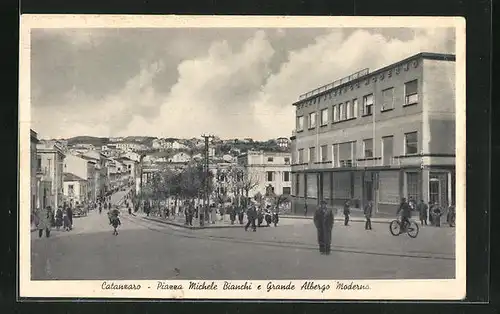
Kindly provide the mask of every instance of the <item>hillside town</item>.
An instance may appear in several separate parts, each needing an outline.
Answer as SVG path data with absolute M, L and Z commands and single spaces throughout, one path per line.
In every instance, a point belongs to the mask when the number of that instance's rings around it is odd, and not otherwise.
M 81 137 L 69 139 L 40 139 L 35 131 L 31 129 L 31 194 L 32 214 L 39 208 L 58 208 L 64 205 L 72 207 L 82 207 L 84 211 L 109 198 L 111 194 L 122 189 L 131 188 L 136 206 L 143 206 L 144 202 L 154 198 L 151 191 L 154 178 L 161 172 L 182 173 L 207 161 L 211 182 L 208 202 L 234 202 L 237 195 L 247 198 L 263 195 L 270 189 L 273 193 L 281 195 L 290 195 L 291 187 L 289 140 L 285 137 L 263 142 L 258 142 L 251 139 L 238 139 L 222 140 L 214 136 L 205 150 L 203 139 L 173 139 L 142 137 L 112 138 L 104 138 Z M 242 188 L 238 188 L 237 176 Z

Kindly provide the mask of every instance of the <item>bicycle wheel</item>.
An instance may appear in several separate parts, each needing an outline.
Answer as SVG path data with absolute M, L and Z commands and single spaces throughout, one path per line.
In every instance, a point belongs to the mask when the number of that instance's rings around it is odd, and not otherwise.
M 407 230 L 408 235 L 412 238 L 416 238 L 418 235 L 419 231 L 419 227 L 417 223 L 413 221 L 409 224 L 411 225 L 408 228 L 408 232 Z
M 390 231 L 393 236 L 398 236 L 401 232 L 401 226 L 399 221 L 398 220 L 394 220 L 390 223 L 389 227 Z

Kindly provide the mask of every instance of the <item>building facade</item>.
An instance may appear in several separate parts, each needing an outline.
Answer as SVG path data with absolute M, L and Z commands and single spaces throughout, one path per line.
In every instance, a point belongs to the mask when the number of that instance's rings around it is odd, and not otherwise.
M 255 187 L 250 190 L 248 196 L 252 197 L 259 193 L 264 196 L 268 188 L 272 189 L 276 195 L 285 194 L 291 194 L 291 154 L 282 152 L 247 151 L 247 153 L 243 154 L 238 157 L 238 164 L 243 167 L 249 180 L 255 181 Z
M 69 206 L 73 206 L 84 203 L 88 200 L 88 191 L 87 180 L 78 176 L 74 174 L 65 172 L 63 175 L 63 182 L 64 180 L 63 190 L 65 201 Z
M 37 144 L 39 143 L 38 136 L 36 132 L 30 129 L 30 204 L 31 214 L 35 212 L 39 207 L 39 187 L 40 189 L 39 182 L 39 176 L 40 166 L 38 162 L 37 151 Z M 33 215 L 31 215 L 31 223 L 34 223 Z
M 41 176 L 39 194 L 40 201 L 39 202 L 39 207 L 51 206 L 52 208 L 56 208 L 62 204 L 63 196 L 63 167 L 65 155 L 61 146 L 55 141 L 40 141 L 37 145 L 37 163 L 39 166 Z
M 373 201 L 376 213 L 395 214 L 402 198 L 437 202 L 445 207 L 454 201 L 455 173 L 455 55 L 421 53 L 370 73 L 368 69 L 301 96 L 299 101 L 293 104 L 296 108 L 296 129 L 291 139 L 292 159 L 292 191 L 293 199 L 292 212 L 303 212 L 305 204 L 310 208 L 315 208 L 323 198 L 332 206 L 340 206 L 349 199 L 354 207 L 362 208 L 368 201 Z

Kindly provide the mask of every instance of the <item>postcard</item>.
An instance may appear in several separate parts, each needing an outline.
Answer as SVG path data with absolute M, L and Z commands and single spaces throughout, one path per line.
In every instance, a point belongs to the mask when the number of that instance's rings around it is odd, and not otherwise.
M 466 269 L 465 134 L 465 19 L 458 17 L 343 17 L 22 15 L 20 29 L 19 180 L 19 296 L 27 298 L 131 298 L 209 300 L 457 300 L 465 298 Z

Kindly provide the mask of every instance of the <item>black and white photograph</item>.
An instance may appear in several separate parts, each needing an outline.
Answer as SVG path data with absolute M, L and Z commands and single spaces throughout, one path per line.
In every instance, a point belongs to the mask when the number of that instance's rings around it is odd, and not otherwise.
M 21 17 L 20 98 L 20 154 L 19 269 L 21 297 L 122 297 L 173 299 L 462 299 L 465 294 L 465 20 L 451 17 L 373 17 L 103 16 L 25 15 Z

